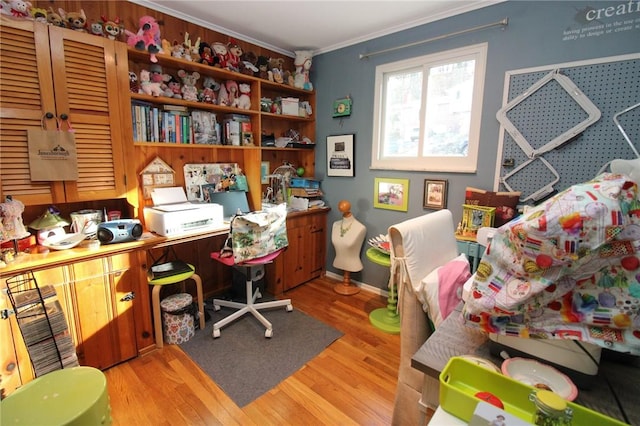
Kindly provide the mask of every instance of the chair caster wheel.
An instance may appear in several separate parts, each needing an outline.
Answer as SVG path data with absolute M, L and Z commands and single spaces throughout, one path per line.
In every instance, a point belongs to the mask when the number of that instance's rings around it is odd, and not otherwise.
M 213 329 L 213 335 L 212 333 L 213 338 L 217 338 L 220 337 L 221 333 L 220 334 L 220 329 Z
M 216 304 L 214 304 L 214 311 L 219 311 L 221 308 L 221 306 Z
M 286 306 L 286 311 L 289 312 L 293 311 L 293 306 L 290 304 Z
M 258 289 L 255 294 L 256 298 L 257 299 L 261 299 L 262 297 L 262 295 Z
M 271 329 L 267 329 L 265 332 L 265 337 L 267 338 L 271 338 L 273 335 L 273 330 Z

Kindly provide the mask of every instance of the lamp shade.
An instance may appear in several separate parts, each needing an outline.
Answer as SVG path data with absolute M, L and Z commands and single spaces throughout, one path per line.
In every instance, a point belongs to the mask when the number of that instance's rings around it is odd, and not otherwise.
M 43 214 L 29 224 L 28 226 L 33 229 L 38 230 L 44 230 L 52 228 L 67 226 L 69 225 L 69 223 L 56 214 L 47 209 Z

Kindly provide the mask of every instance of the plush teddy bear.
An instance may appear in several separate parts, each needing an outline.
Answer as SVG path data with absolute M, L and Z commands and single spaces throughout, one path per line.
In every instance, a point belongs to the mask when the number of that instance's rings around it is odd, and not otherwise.
M 160 83 L 151 81 L 151 71 L 142 69 L 140 72 L 139 80 L 140 84 L 140 89 L 141 93 L 154 96 L 161 96 L 163 93 Z
M 198 90 L 196 86 L 197 81 L 200 77 L 199 73 L 194 71 L 190 74 L 184 70 L 179 70 L 178 75 L 182 80 L 182 87 L 181 91 L 184 100 L 194 101 L 197 102 L 198 100 Z
M 58 11 L 61 17 L 67 28 L 82 32 L 87 32 L 86 25 L 87 25 L 87 21 L 85 13 L 83 9 L 80 10 L 80 12 L 66 12 L 61 8 L 59 8 Z
M 144 51 L 148 51 L 150 55 L 150 61 L 156 63 L 158 60 L 156 56 L 161 50 L 161 41 L 159 25 L 153 17 L 146 15 L 139 18 L 139 29 L 137 34 L 125 29 L 125 33 L 127 36 L 127 44 L 138 50 Z
M 217 59 L 217 63 L 213 65 L 222 68 L 228 68 L 228 51 L 226 45 L 220 42 L 214 42 L 211 46 L 214 55 Z
M 236 40 L 232 38 L 227 45 L 227 69 L 238 72 L 240 68 L 240 59 L 243 53 L 243 49 L 239 45 Z
M 203 81 L 203 89 L 200 93 L 199 97 L 199 101 L 202 102 L 212 104 L 217 104 L 218 100 L 218 96 L 216 92 L 220 90 L 220 85 L 214 78 L 210 77 L 206 77 Z
M 171 56 L 177 58 L 184 58 L 185 56 L 185 49 L 183 45 L 174 40 L 173 44 L 171 48 Z
M 238 85 L 240 96 L 238 97 L 237 104 L 238 108 L 245 109 L 250 109 L 251 105 L 251 97 L 250 99 L 251 88 L 250 84 L 246 83 L 241 83 Z

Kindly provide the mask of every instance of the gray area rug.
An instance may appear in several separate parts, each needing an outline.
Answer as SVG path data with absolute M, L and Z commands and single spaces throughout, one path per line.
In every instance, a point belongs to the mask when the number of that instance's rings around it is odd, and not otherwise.
M 221 329 L 221 337 L 214 339 L 212 335 L 213 323 L 234 312 L 234 309 L 223 308 L 219 311 L 207 310 L 212 318 L 208 320 L 204 330 L 197 330 L 195 336 L 180 346 L 213 380 L 240 407 L 245 406 L 275 386 L 302 367 L 333 342 L 342 336 L 341 332 L 297 310 L 294 303 L 294 310 L 287 313 L 284 307 L 269 309 L 261 311 L 273 325 L 273 337 L 265 338 L 263 325 L 249 313 Z M 269 299 L 265 297 L 261 301 Z

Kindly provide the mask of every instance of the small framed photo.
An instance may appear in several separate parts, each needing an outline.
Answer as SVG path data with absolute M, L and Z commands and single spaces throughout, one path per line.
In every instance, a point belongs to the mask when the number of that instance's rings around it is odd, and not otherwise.
M 344 134 L 346 135 L 330 136 L 327 137 L 327 176 L 337 176 L 354 177 L 354 134 Z
M 270 173 L 270 164 L 268 161 L 264 161 L 262 162 L 261 163 L 261 184 L 269 184 L 269 178 L 267 177 Z
M 425 179 L 424 184 L 424 190 L 423 207 L 426 209 L 432 209 L 437 210 L 446 208 L 447 200 L 447 180 L 437 180 Z
M 409 179 L 375 178 L 374 197 L 374 207 L 378 208 L 401 211 L 408 211 L 409 185 Z

